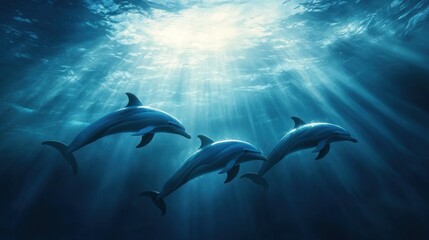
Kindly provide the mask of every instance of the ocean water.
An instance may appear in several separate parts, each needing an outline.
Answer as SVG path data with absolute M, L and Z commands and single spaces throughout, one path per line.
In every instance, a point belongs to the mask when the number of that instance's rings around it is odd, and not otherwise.
M 106 0 L 14 0 L 0 3 L 0 204 L 0 239 L 429 239 L 429 20 L 429 1 L 379 0 L 329 1 L 325 0 L 239 1 L 184 0 L 180 1 Z M 270 187 L 267 191 L 248 180 L 238 178 L 224 185 L 225 176 L 214 172 L 194 179 L 166 198 L 167 213 L 164 217 L 149 199 L 138 196 L 141 191 L 159 190 L 166 181 L 200 145 L 197 135 L 204 134 L 216 140 L 239 139 L 253 144 L 267 154 L 293 125 L 292 115 L 309 122 L 329 122 L 342 126 L 360 141 L 356 144 L 348 142 L 333 143 L 329 154 L 323 160 L 315 161 L 316 154 L 306 150 L 289 155 L 265 175 Z M 57 151 L 40 143 L 46 140 L 69 142 L 87 125 L 127 104 L 126 92 L 133 92 L 146 105 L 166 111 L 180 120 L 192 136 L 190 140 L 180 136 L 160 133 L 144 148 L 136 149 L 139 139 L 126 133 L 105 137 L 75 152 L 80 172 L 74 177 L 69 166 Z M 243 164 L 239 174 L 258 170 L 262 163 L 256 161 Z

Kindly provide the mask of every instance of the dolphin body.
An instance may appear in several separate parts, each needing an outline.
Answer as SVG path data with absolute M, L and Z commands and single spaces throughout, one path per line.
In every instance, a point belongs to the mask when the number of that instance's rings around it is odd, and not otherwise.
M 148 144 L 153 138 L 155 133 L 163 132 L 181 135 L 187 138 L 192 138 L 185 130 L 184 126 L 175 118 L 169 114 L 160 110 L 142 105 L 141 101 L 132 93 L 126 93 L 129 101 L 126 107 L 120 109 L 101 118 L 88 126 L 76 136 L 69 146 L 63 143 L 55 141 L 45 141 L 41 144 L 51 146 L 58 150 L 66 160 L 72 166 L 73 175 L 77 174 L 78 168 L 77 163 L 73 155 L 73 152 L 99 139 L 112 134 L 128 132 L 134 132 L 133 136 L 141 136 L 141 142 L 135 147 L 140 148 Z
M 268 156 L 268 160 L 262 165 L 258 173 L 247 173 L 241 176 L 241 178 L 247 178 L 267 189 L 268 185 L 266 181 L 262 176 L 271 169 L 275 165 L 289 154 L 301 150 L 316 147 L 312 152 L 318 152 L 317 160 L 321 159 L 328 154 L 330 147 L 330 143 L 342 141 L 351 141 L 356 143 L 357 139 L 353 138 L 350 133 L 341 127 L 340 126 L 328 123 L 306 123 L 298 117 L 291 117 L 295 124 L 294 128 L 286 134 L 274 148 Z
M 164 216 L 166 212 L 166 206 L 163 199 L 175 191 L 190 180 L 207 173 L 219 170 L 219 174 L 226 173 L 228 174 L 224 183 L 228 183 L 236 177 L 241 163 L 253 160 L 261 160 L 266 161 L 267 159 L 257 148 L 247 142 L 236 140 L 213 141 L 213 140 L 203 135 L 199 135 L 201 142 L 200 148 L 188 158 L 186 162 L 171 176 L 164 185 L 161 192 L 151 191 L 142 192 L 139 196 L 146 196 L 151 198 L 154 203 L 161 211 Z

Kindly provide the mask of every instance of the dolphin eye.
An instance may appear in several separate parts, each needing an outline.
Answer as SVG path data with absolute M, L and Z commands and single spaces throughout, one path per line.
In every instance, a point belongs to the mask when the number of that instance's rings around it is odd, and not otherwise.
M 245 153 L 248 153 L 250 151 L 248 150 L 244 150 Z

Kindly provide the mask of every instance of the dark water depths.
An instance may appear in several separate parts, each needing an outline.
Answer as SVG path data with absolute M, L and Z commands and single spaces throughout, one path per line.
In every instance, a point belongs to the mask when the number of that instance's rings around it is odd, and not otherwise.
M 364 1 L 203 1 L 125 1 L 115 0 L 93 1 L 3 1 L 0 5 L 0 138 L 0 239 L 428 239 L 429 235 L 429 40 L 429 1 Z M 308 150 L 289 155 L 265 176 L 271 187 L 266 192 L 248 180 L 238 179 L 223 185 L 224 176 L 214 173 L 197 178 L 166 198 L 168 213 L 163 217 L 151 201 L 137 195 L 144 190 L 160 190 L 163 184 L 199 145 L 198 134 L 204 134 L 214 139 L 240 139 L 250 142 L 268 154 L 281 137 L 293 127 L 290 116 L 298 116 L 307 121 L 324 121 L 341 125 L 359 139 L 358 145 L 348 142 L 332 144 L 330 153 L 322 161 L 314 161 L 315 154 Z M 58 140 L 68 143 L 88 124 L 109 113 L 126 105 L 125 92 L 133 92 L 147 105 L 167 111 L 178 118 L 193 136 L 191 140 L 168 134 L 158 134 L 147 147 L 136 149 L 138 138 L 123 134 L 106 137 L 76 152 L 80 173 L 73 177 L 70 168 L 56 151 L 39 143 L 45 140 Z M 259 161 L 242 165 L 240 174 L 259 169 Z

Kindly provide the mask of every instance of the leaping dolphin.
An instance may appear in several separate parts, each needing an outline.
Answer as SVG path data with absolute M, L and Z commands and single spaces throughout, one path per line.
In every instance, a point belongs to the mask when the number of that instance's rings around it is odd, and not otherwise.
M 65 144 L 57 141 L 45 141 L 41 144 L 51 146 L 58 150 L 71 166 L 73 171 L 73 175 L 77 174 L 78 168 L 77 163 L 73 155 L 73 152 L 99 139 L 112 134 L 128 132 L 134 132 L 133 136 L 141 136 L 141 142 L 135 147 L 140 148 L 148 144 L 153 138 L 155 133 L 163 132 L 181 135 L 187 138 L 192 138 L 185 130 L 184 126 L 175 118 L 169 114 L 158 109 L 143 106 L 140 100 L 133 93 L 126 93 L 129 101 L 126 107 L 120 109 L 101 118 L 88 126 L 76 136 L 69 146 Z
M 291 117 L 295 124 L 294 128 L 286 134 L 274 148 L 268 156 L 268 160 L 262 165 L 258 173 L 247 173 L 241 176 L 241 178 L 247 178 L 267 189 L 268 185 L 266 181 L 262 176 L 271 169 L 275 165 L 289 154 L 304 149 L 315 147 L 314 152 L 318 152 L 317 160 L 321 159 L 328 154 L 330 147 L 330 143 L 341 141 L 351 141 L 356 143 L 357 139 L 352 137 L 351 134 L 341 127 L 340 126 L 328 123 L 306 123 L 298 117 Z
M 228 183 L 236 177 L 241 163 L 253 160 L 267 160 L 257 148 L 247 142 L 236 140 L 213 141 L 213 140 L 203 135 L 199 135 L 201 142 L 200 148 L 188 158 L 186 162 L 171 176 L 164 185 L 161 192 L 151 191 L 142 192 L 139 196 L 146 196 L 151 198 L 154 203 L 161 211 L 164 216 L 166 212 L 166 206 L 163 199 L 189 181 L 201 175 L 221 169 L 218 174 L 227 173 L 226 179 L 224 183 Z

